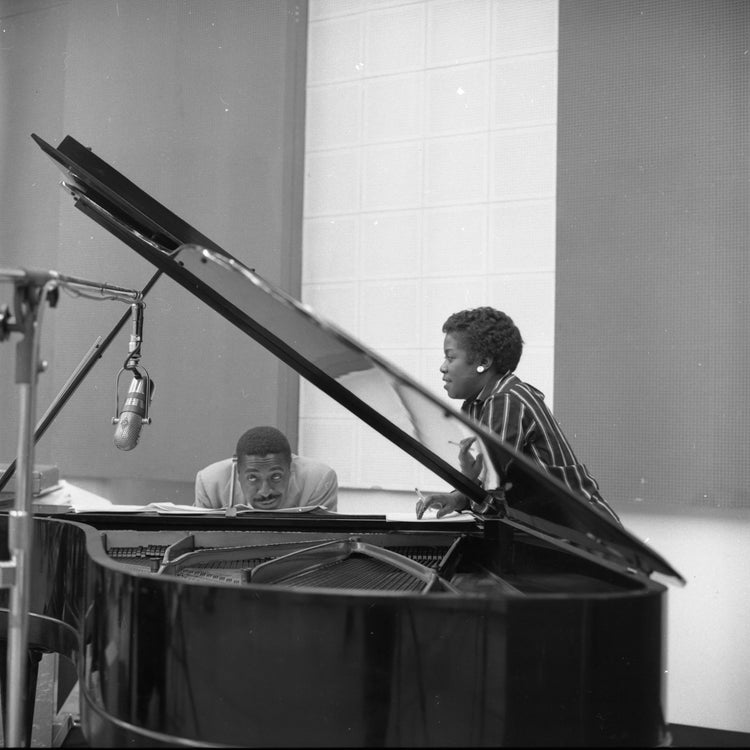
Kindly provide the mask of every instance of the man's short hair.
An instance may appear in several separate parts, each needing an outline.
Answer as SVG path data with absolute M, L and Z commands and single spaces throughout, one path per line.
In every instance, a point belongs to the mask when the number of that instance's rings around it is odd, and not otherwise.
M 284 434 L 276 428 L 269 426 L 260 426 L 249 429 L 241 435 L 237 442 L 235 454 L 239 462 L 246 455 L 264 456 L 270 454 L 283 454 L 287 460 L 291 462 L 291 448 L 288 440 Z

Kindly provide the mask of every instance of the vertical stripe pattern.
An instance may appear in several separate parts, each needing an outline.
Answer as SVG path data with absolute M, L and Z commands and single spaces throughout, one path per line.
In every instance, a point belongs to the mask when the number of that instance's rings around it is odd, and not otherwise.
M 544 395 L 536 388 L 522 381 L 514 373 L 507 373 L 487 385 L 476 400 L 465 401 L 461 409 L 494 433 L 518 452 L 528 456 L 545 471 L 564 483 L 572 492 L 581 495 L 600 511 L 619 523 L 619 518 L 601 496 L 597 482 L 583 464 L 579 463 L 558 422 L 544 401 Z M 492 499 L 482 504 L 471 503 L 474 512 L 485 513 L 492 510 Z M 507 467 L 497 467 L 502 473 Z

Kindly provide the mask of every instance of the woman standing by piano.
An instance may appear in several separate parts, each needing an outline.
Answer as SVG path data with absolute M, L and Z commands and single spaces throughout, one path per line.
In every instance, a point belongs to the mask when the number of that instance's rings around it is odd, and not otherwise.
M 598 484 L 584 464 L 580 463 L 557 421 L 545 402 L 543 393 L 514 374 L 522 353 L 523 341 L 519 330 L 509 315 L 490 307 L 480 307 L 453 313 L 444 324 L 444 359 L 440 368 L 446 392 L 450 398 L 463 400 L 462 411 L 494 433 L 517 452 L 523 454 L 618 524 L 620 519 L 600 494 Z M 438 518 L 456 511 L 470 510 L 481 515 L 495 515 L 499 509 L 493 506 L 497 499 L 490 495 L 481 503 L 476 503 L 458 492 L 430 494 L 418 501 L 416 511 L 419 519 L 429 507 L 436 509 Z M 475 438 L 467 438 L 460 443 L 459 458 L 463 474 L 484 485 L 486 469 L 481 455 L 474 456 L 470 450 Z M 509 467 L 507 462 L 497 468 L 503 475 Z

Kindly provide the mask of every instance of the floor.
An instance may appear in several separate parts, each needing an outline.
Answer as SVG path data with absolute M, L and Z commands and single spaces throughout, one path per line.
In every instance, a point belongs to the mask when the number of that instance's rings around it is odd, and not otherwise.
M 78 688 L 76 684 L 63 701 L 58 711 L 56 696 L 57 656 L 50 654 L 44 654 L 38 667 L 37 692 L 31 738 L 28 747 L 35 748 L 68 747 L 88 747 L 77 724 L 78 714 Z M 0 722 L 0 746 L 5 747 L 4 722 Z M 6 707 L 3 701 L 3 714 Z

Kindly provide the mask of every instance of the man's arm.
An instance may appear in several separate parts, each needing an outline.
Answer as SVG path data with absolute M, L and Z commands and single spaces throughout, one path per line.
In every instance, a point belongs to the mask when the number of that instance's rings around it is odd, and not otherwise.
M 199 507 L 211 508 L 212 506 L 203 482 L 202 473 L 198 471 L 195 481 L 195 497 L 193 505 Z
M 322 479 L 311 498 L 309 504 L 321 506 L 331 511 L 337 511 L 337 494 L 338 490 L 337 475 L 333 469 L 329 469 Z

